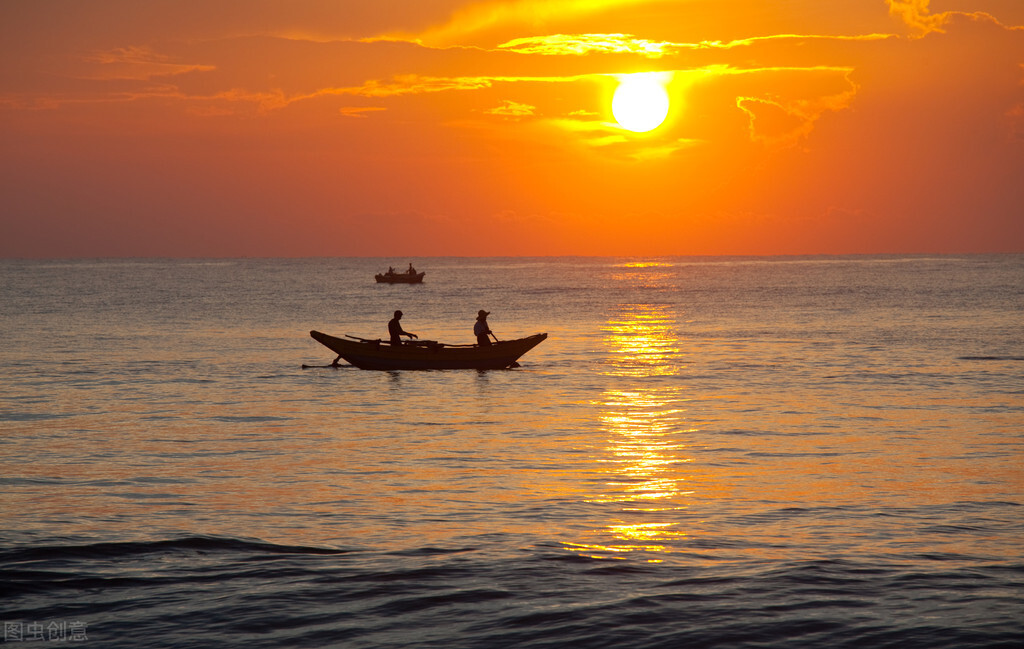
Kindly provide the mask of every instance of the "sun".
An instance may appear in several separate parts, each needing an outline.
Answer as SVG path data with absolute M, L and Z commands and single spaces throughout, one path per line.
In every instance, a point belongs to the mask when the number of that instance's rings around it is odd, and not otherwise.
M 612 98 L 612 113 L 619 125 L 628 130 L 639 133 L 651 131 L 661 125 L 667 116 L 670 103 L 662 75 L 658 73 L 636 73 L 621 76 L 619 85 Z

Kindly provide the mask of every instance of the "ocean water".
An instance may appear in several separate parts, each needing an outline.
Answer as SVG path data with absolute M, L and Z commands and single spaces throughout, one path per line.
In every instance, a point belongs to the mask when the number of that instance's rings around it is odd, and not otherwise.
M 662 648 L 691 647 L 1022 647 L 1024 629 L 1024 255 L 770 258 L 488 258 L 237 260 L 0 260 L 0 606 L 5 642 L 110 647 L 585 647 Z M 484 308 L 499 339 L 545 332 L 550 336 L 513 370 L 390 372 L 325 367 L 335 355 L 308 337 L 308 330 L 382 338 L 393 309 L 420 338 L 468 344 L 476 311 Z M 372 274 L 411 261 L 427 275 L 422 286 L 377 285 Z

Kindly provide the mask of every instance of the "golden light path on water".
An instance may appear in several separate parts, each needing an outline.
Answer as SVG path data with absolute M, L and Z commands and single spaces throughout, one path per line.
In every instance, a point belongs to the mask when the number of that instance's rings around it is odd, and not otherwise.
M 679 540 L 687 536 L 674 514 L 685 509 L 684 499 L 693 493 L 687 488 L 685 465 L 693 461 L 687 454 L 686 434 L 695 432 L 688 427 L 685 415 L 683 387 L 662 382 L 648 383 L 645 378 L 677 376 L 685 367 L 674 306 L 656 303 L 621 304 L 609 318 L 603 330 L 603 342 L 611 357 L 607 375 L 620 379 L 616 387 L 605 390 L 599 403 L 601 428 L 607 435 L 602 453 L 597 462 L 607 465 L 607 491 L 592 496 L 587 502 L 605 505 L 618 503 L 620 516 L 607 522 L 605 530 L 595 530 L 595 536 L 612 542 L 582 542 L 570 545 L 571 549 L 589 556 L 607 558 L 629 552 L 643 551 L 656 554 L 668 551 L 667 542 Z M 626 265 L 617 280 L 652 288 L 658 285 L 663 276 L 656 267 L 644 265 Z M 648 561 L 661 561 L 655 556 Z

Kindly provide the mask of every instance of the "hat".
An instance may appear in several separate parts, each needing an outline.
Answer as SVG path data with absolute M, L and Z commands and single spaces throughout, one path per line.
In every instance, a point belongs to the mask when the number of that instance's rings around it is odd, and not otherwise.
M 483 317 L 485 317 L 491 313 L 481 309 L 478 313 L 478 318 Z

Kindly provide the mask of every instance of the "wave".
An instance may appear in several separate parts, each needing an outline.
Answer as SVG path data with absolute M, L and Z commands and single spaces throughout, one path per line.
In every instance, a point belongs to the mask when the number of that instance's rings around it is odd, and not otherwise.
M 210 536 L 190 536 L 152 541 L 54 544 L 4 549 L 0 554 L 0 577 L 8 587 L 6 620 L 22 623 L 70 618 L 87 625 L 88 639 L 106 647 L 182 648 L 202 646 L 288 648 L 359 646 L 382 648 L 415 646 L 445 648 L 555 647 L 658 649 L 680 647 L 855 647 L 898 648 L 1009 647 L 1021 639 L 1019 586 L 1024 566 L 1010 564 L 969 567 L 939 556 L 911 564 L 834 558 L 784 562 L 756 561 L 667 565 L 583 557 L 554 542 L 496 555 L 477 547 L 425 547 L 388 552 L 270 543 L 258 540 Z
M 249 540 L 226 537 L 200 535 L 153 541 L 104 542 L 81 544 L 63 544 L 17 547 L 0 550 L 0 565 L 39 561 L 49 562 L 82 559 L 125 559 L 153 553 L 179 552 L 184 553 L 215 553 L 220 552 L 262 554 L 267 555 L 284 554 L 334 555 L 347 553 L 352 550 L 322 547 L 293 545 L 281 545 L 258 540 Z
M 962 356 L 957 358 L 959 360 L 988 361 L 1024 361 L 1024 356 Z

